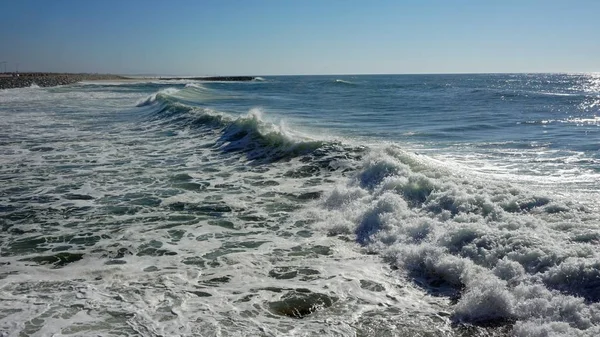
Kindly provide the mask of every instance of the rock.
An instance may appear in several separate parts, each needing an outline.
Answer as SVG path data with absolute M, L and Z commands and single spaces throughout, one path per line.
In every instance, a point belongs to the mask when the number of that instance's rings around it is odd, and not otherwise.
M 61 267 L 80 260 L 84 257 L 82 253 L 77 253 L 61 252 L 53 255 L 42 256 L 38 256 L 27 258 L 22 259 L 18 261 L 28 261 L 37 263 L 42 265 L 45 264 L 53 264 L 56 268 Z
M 111 80 L 126 79 L 126 77 L 108 74 L 71 74 L 49 73 L 19 73 L 18 77 L 13 74 L 0 74 L 0 89 L 5 89 L 25 87 L 29 87 L 34 83 L 41 87 L 47 87 L 70 84 L 88 80 Z
M 283 316 L 300 319 L 305 317 L 319 310 L 332 306 L 337 300 L 337 298 L 328 296 L 324 294 L 294 290 L 283 295 L 280 301 L 270 302 L 269 304 L 269 308 L 272 313 Z
M 255 79 L 255 77 L 253 76 L 213 76 L 211 77 L 192 77 L 188 78 L 186 77 L 185 79 L 201 81 L 231 81 L 235 82 L 244 81 L 251 81 Z M 164 80 L 180 80 L 183 78 L 177 77 L 162 77 L 159 79 Z

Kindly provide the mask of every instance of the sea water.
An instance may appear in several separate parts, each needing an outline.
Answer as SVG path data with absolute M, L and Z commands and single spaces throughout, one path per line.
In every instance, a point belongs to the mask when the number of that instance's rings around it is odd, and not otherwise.
M 123 82 L 91 82 L 59 87 L 0 90 L 0 336 L 600 336 L 600 74 L 468 74 L 462 75 L 299 76 L 258 78 L 250 82 L 216 82 L 143 80 Z

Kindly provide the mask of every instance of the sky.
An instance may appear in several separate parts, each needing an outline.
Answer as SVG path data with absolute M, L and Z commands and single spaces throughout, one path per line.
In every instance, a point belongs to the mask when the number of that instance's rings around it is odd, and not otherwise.
M 0 62 L 4 61 L 8 71 L 31 71 L 174 75 L 265 75 L 462 73 L 521 72 L 600 72 L 600 0 L 410 0 L 381 1 L 329 0 L 214 0 L 19 0 L 1 2 L 0 7 Z

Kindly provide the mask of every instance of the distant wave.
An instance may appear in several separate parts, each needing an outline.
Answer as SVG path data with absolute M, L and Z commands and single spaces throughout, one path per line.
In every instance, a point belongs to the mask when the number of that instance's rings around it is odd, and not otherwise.
M 153 104 L 162 94 L 165 98 L 179 91 L 179 89 L 173 88 L 167 88 L 159 91 L 151 95 L 144 99 L 139 100 L 136 104 L 136 107 L 140 107 L 147 106 Z
M 206 87 L 203 87 L 200 83 L 192 82 L 190 83 L 186 83 L 185 86 L 186 88 L 190 87 L 195 88 L 200 88 L 204 89 Z
M 582 96 L 582 94 L 573 93 L 569 93 L 551 92 L 544 92 L 542 91 L 538 93 L 542 95 L 555 96 L 562 96 L 573 97 Z
M 335 79 L 333 82 L 337 84 L 350 85 L 358 85 L 355 83 L 350 81 L 339 79 Z
M 534 120 L 529 120 L 522 122 L 517 122 L 517 124 L 536 125 L 543 125 L 555 123 L 571 123 L 579 125 L 600 125 L 600 116 L 592 116 L 590 117 L 575 117 L 564 119 L 558 120 L 554 119 Z
M 600 125 L 600 116 L 592 116 L 594 117 L 582 118 L 570 118 L 565 120 L 564 122 L 573 123 L 580 125 Z
M 582 98 L 597 98 L 597 95 L 588 93 L 580 92 L 573 92 L 569 93 L 563 92 L 535 91 L 537 90 L 508 90 L 504 89 L 502 90 L 491 88 L 484 88 L 480 89 L 473 89 L 468 92 L 471 94 L 473 94 L 479 97 L 487 97 L 494 98 L 509 99 L 521 97 L 538 97 L 542 98 L 551 97 L 558 99 L 565 99 L 581 97 Z

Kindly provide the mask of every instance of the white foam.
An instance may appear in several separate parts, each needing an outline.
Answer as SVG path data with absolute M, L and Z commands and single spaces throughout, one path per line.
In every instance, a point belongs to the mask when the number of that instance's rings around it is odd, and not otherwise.
M 548 331 L 552 334 L 563 335 L 565 330 L 573 334 L 592 335 L 598 328 L 600 317 L 597 312 L 598 253 L 584 237 L 576 244 L 571 237 L 582 228 L 598 228 L 600 216 L 585 210 L 593 206 L 592 199 L 580 200 L 581 206 L 571 200 L 554 194 L 552 189 L 529 191 L 516 180 L 489 180 L 495 176 L 483 174 L 467 174 L 465 170 L 456 171 L 456 166 L 408 153 L 392 146 L 374 152 L 364 160 L 363 167 L 347 186 L 335 188 L 323 201 L 320 226 L 334 235 L 354 233 L 355 239 L 369 250 L 382 254 L 405 273 L 406 277 L 431 292 L 440 292 L 449 296 L 459 293 L 460 299 L 453 309 L 453 320 L 475 324 L 516 320 L 515 335 Z M 533 331 L 532 325 L 539 320 L 545 321 L 544 329 Z M 543 297 L 529 295 L 533 291 L 541 292 Z M 593 299 L 593 303 L 586 304 L 583 298 Z M 552 310 L 540 310 L 540 306 L 552 307 Z M 566 222 L 571 223 L 568 228 L 560 227 Z
M 154 103 L 159 95 L 164 95 L 168 96 L 173 95 L 178 92 L 180 91 L 180 89 L 174 88 L 165 88 L 143 99 L 138 100 L 135 105 L 139 107 L 150 105 Z
M 600 125 L 600 117 L 598 116 L 592 116 L 594 117 L 586 118 L 572 118 L 565 120 L 565 122 L 574 123 L 580 125 Z
M 292 149 L 300 143 L 322 138 L 304 135 L 259 109 L 240 116 L 191 107 L 184 115 L 191 121 L 206 115 L 223 118 L 222 128 L 233 123 L 230 132 L 251 132 L 260 140 L 238 139 L 243 152 L 224 153 L 224 146 L 237 140 L 219 142 L 221 128 L 209 129 L 158 121 L 117 119 L 114 115 L 148 94 L 101 90 L 79 85 L 75 89 L 24 89 L 0 93 L 1 126 L 12 138 L 1 148 L 0 171 L 5 183 L 0 188 L 11 205 L 30 205 L 36 218 L 19 223 L 0 245 L 3 253 L 28 246 L 15 240 L 45 238 L 44 244 L 28 244 L 48 250 L 19 252 L 15 256 L 1 255 L 0 288 L 5 305 L 0 321 L 0 330 L 15 334 L 233 335 L 240 332 L 250 335 L 382 335 L 391 331 L 399 335 L 453 335 L 453 321 L 480 324 L 514 322 L 514 336 L 595 336 L 600 322 L 598 303 L 583 298 L 593 298 L 598 266 L 598 220 L 597 188 L 579 196 L 564 188 L 567 177 L 555 176 L 548 185 L 524 179 L 517 173 L 474 171 L 468 163 L 451 161 L 450 157 L 418 155 L 389 144 L 375 147 L 357 164 L 349 152 L 334 157 L 328 167 L 320 162 L 325 157 L 287 156 L 281 161 L 251 161 L 247 155 Z M 333 305 L 299 320 L 273 314 L 268 305 L 293 291 L 318 293 L 337 298 Z M 62 250 L 84 254 L 82 259 L 56 269 L 26 259 L 57 254 Z M 190 87 L 168 95 L 182 95 L 195 89 Z M 18 115 L 6 112 L 14 106 L 23 110 Z M 590 186 L 598 186 L 590 172 Z M 290 274 L 278 279 L 272 273 Z
M 55 334 L 104 335 L 209 335 L 217 331 L 226 336 L 244 331 L 253 336 L 268 332 L 274 335 L 317 334 L 326 319 L 331 325 L 330 335 L 347 335 L 372 321 L 371 312 L 388 312 L 395 322 L 419 328 L 422 321 L 438 323 L 435 329 L 450 330 L 449 323 L 435 317 L 442 300 L 420 301 L 422 293 L 386 275 L 391 270 L 375 256 L 365 256 L 351 244 L 323 235 L 313 235 L 300 209 L 303 194 L 313 199 L 343 177 L 326 169 L 313 177 L 289 177 L 289 173 L 312 164 L 293 156 L 272 165 L 252 165 L 242 153 L 226 155 L 214 144 L 220 134 L 153 120 L 115 118 L 113 107 L 128 108 L 143 94 L 133 95 L 117 88 L 103 96 L 87 86 L 78 86 L 71 91 L 41 90 L 33 104 L 26 96 L 9 104 L 22 110 L 19 114 L 9 113 L 8 104 L 1 107 L 0 125 L 18 142 L 3 144 L 0 166 L 1 177 L 11 177 L 0 188 L 4 192 L 10 190 L 11 207 L 33 207 L 40 218 L 15 220 L 17 230 L 2 242 L 0 287 L 5 305 L 0 305 L 0 330 L 10 334 L 43 335 Z M 232 122 L 239 118 L 238 131 L 251 131 L 264 136 L 267 150 L 271 141 L 284 150 L 300 145 L 295 132 L 282 123 L 270 122 L 258 109 L 238 117 L 198 109 L 189 111 L 191 119 L 208 112 Z M 336 305 L 301 321 L 272 314 L 268 304 L 297 288 L 337 298 Z M 35 262 L 40 258 L 51 258 L 65 252 L 84 256 L 55 270 L 52 263 Z M 277 279 L 269 274 L 277 268 L 300 269 L 298 277 Z M 381 320 L 375 331 L 385 331 L 397 323 Z M 416 311 L 428 314 L 417 322 L 410 313 Z M 27 244 L 19 245 L 20 239 L 41 250 L 27 250 Z M 22 168 L 16 179 L 15 162 Z
M 335 82 L 335 83 L 346 84 L 352 85 L 356 83 L 349 81 L 340 79 L 336 79 Z

